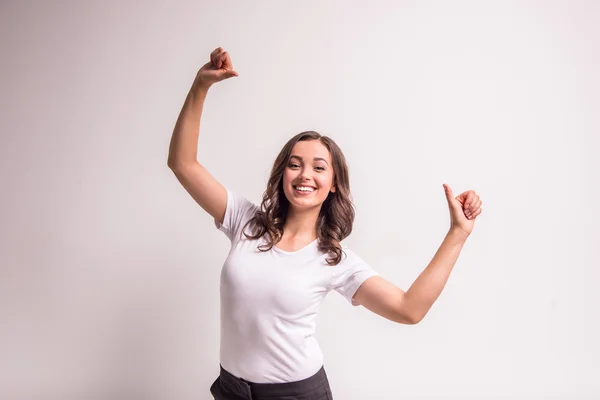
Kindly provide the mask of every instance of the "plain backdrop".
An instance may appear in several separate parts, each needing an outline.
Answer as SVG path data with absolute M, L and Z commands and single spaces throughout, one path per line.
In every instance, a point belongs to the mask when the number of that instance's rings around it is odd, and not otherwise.
M 336 140 L 348 159 L 356 216 L 353 233 L 345 242 L 385 278 L 406 290 L 435 254 L 449 227 L 449 214 L 442 183 L 448 183 L 456 195 L 474 189 L 483 201 L 483 209 L 442 294 L 422 323 L 414 326 L 395 324 L 330 292 L 318 316 L 317 335 L 336 400 L 407 399 L 600 399 L 599 248 L 600 10 L 598 1 L 245 1 L 145 2 L 140 1 L 2 2 L 0 8 L 1 86 L 0 395 L 4 399 L 82 400 L 211 399 L 208 389 L 219 371 L 219 273 L 230 243 L 187 193 L 167 166 L 168 146 L 175 122 L 197 71 L 219 45 L 229 52 L 239 76 L 213 86 L 205 103 L 197 157 L 223 185 L 259 203 L 273 162 L 285 142 L 300 131 L 315 130 Z

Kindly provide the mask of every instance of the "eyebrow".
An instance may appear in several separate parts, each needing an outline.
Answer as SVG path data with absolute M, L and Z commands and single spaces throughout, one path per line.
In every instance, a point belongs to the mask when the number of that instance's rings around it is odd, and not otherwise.
M 325 159 L 320 157 L 314 157 L 313 160 L 319 160 L 323 161 L 328 165 L 329 165 Z M 302 161 L 303 160 L 302 157 L 295 155 L 291 155 L 290 158 L 296 158 Z

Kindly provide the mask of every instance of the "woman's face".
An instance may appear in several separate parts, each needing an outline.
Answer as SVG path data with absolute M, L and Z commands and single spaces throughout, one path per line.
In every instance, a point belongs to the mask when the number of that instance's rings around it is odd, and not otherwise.
M 330 191 L 335 192 L 335 187 L 332 187 L 333 183 L 334 174 L 331 156 L 327 148 L 318 140 L 298 141 L 294 146 L 289 160 L 283 175 L 283 187 L 285 195 L 292 206 L 298 209 L 310 208 L 321 205 L 327 198 Z M 297 188 L 302 188 L 302 191 Z

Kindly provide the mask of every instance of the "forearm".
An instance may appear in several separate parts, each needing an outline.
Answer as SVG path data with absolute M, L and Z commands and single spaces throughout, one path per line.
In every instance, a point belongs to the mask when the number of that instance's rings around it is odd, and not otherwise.
M 204 102 L 210 86 L 198 84 L 197 81 L 194 81 L 177 120 L 172 136 L 169 149 L 168 166 L 174 168 L 179 165 L 197 162 L 197 153 L 200 123 Z
M 429 264 L 405 293 L 403 304 L 404 311 L 406 315 L 410 315 L 416 322 L 420 321 L 428 312 L 441 293 L 457 260 L 461 250 L 465 243 L 468 235 L 458 230 L 450 230 Z

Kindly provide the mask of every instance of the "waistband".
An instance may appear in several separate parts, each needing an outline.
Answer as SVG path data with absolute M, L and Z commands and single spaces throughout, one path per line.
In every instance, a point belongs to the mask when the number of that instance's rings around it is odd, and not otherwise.
M 292 396 L 304 394 L 320 387 L 328 381 L 324 366 L 321 367 L 319 371 L 312 376 L 299 381 L 280 383 L 253 383 L 236 377 L 220 366 L 220 378 L 221 382 L 232 387 L 236 391 L 245 396 L 250 395 L 249 398 L 255 397 L 282 396 Z

